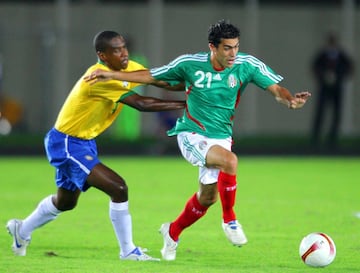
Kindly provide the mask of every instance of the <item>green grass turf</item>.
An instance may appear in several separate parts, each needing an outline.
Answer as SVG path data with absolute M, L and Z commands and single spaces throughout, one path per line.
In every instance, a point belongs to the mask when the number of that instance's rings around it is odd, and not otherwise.
M 60 216 L 57 220 L 35 231 L 26 257 L 14 257 L 10 249 L 12 241 L 5 228 L 0 234 L 0 272 L 47 272 L 76 273 L 99 272 L 104 273 L 125 272 L 208 273 L 227 272 L 259 273 L 328 272 L 345 273 L 360 272 L 360 219 L 354 216 L 360 209 L 359 197 L 360 187 L 360 158 L 346 158 L 244 157 L 239 159 L 237 204 L 236 209 L 239 220 L 243 225 L 249 240 L 249 244 L 241 248 L 233 247 L 227 241 L 220 226 L 221 220 L 220 203 L 216 203 L 201 220 L 182 234 L 176 262 L 147 263 L 118 260 L 118 248 L 108 215 L 108 197 L 95 189 L 91 189 L 81 196 L 77 208 Z M 162 239 L 157 231 L 161 223 L 174 219 L 182 209 L 186 201 L 197 189 L 197 168 L 191 166 L 181 158 L 104 157 L 103 162 L 121 174 L 129 184 L 130 206 L 133 220 L 134 240 L 136 244 L 148 248 L 151 256 L 160 257 L 159 251 L 162 246 Z M 45 157 L 0 157 L 0 164 L 0 222 L 4 226 L 9 218 L 22 218 L 29 214 L 41 199 L 56 190 L 53 180 L 54 170 L 47 162 Z M 311 268 L 303 264 L 297 252 L 302 236 L 315 231 L 325 232 L 333 238 L 337 247 L 337 256 L 333 264 L 323 269 Z

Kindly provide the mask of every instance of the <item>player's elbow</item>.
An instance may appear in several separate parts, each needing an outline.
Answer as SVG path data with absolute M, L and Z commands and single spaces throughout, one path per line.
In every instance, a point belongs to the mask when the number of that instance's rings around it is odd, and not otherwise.
M 147 102 L 149 101 L 144 100 L 141 100 L 137 101 L 137 103 L 133 105 L 133 108 L 137 109 L 139 111 L 144 112 L 148 112 L 152 110 L 152 103 Z

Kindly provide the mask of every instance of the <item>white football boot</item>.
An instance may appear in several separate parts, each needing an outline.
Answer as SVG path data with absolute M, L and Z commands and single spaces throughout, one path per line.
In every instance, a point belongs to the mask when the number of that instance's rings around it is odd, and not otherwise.
M 239 247 L 245 245 L 248 241 L 240 223 L 239 224 L 237 220 L 233 220 L 228 223 L 222 223 L 222 226 L 225 234 L 229 241 L 234 245 Z
M 125 256 L 120 255 L 120 259 L 123 260 L 143 261 L 160 261 L 160 259 L 158 258 L 154 258 L 144 253 L 148 250 L 137 247 L 135 249 Z
M 171 261 L 176 259 L 176 251 L 178 244 L 179 243 L 175 241 L 171 238 L 169 233 L 170 223 L 165 223 L 161 225 L 159 232 L 162 234 L 164 242 L 163 247 L 161 250 L 162 257 L 164 260 Z
M 19 230 L 22 224 L 22 220 L 14 219 L 10 219 L 7 223 L 6 227 L 9 233 L 13 238 L 12 250 L 16 256 L 25 256 L 26 254 L 26 249 L 29 244 L 31 240 L 32 239 L 25 240 L 21 238 L 19 234 Z

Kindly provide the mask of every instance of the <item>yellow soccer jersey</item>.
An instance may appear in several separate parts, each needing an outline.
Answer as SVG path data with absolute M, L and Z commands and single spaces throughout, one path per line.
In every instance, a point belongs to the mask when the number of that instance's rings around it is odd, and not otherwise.
M 58 116 L 54 127 L 59 131 L 65 134 L 84 139 L 92 139 L 96 137 L 110 126 L 123 108 L 123 104 L 118 101 L 125 97 L 134 93 L 132 89 L 141 84 L 129 82 L 113 80 L 105 82 L 97 82 L 93 86 L 83 80 L 84 76 L 88 75 L 96 69 L 111 70 L 106 66 L 100 62 L 88 68 L 81 78 L 77 82 L 69 94 L 62 107 Z M 146 69 L 141 65 L 133 61 L 129 61 L 127 69 L 122 71 L 132 71 Z

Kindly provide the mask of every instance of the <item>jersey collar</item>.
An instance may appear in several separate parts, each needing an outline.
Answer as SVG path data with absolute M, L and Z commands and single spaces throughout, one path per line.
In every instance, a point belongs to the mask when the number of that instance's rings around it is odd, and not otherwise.
M 103 65 L 107 67 L 106 63 L 99 59 L 98 58 L 98 63 Z

